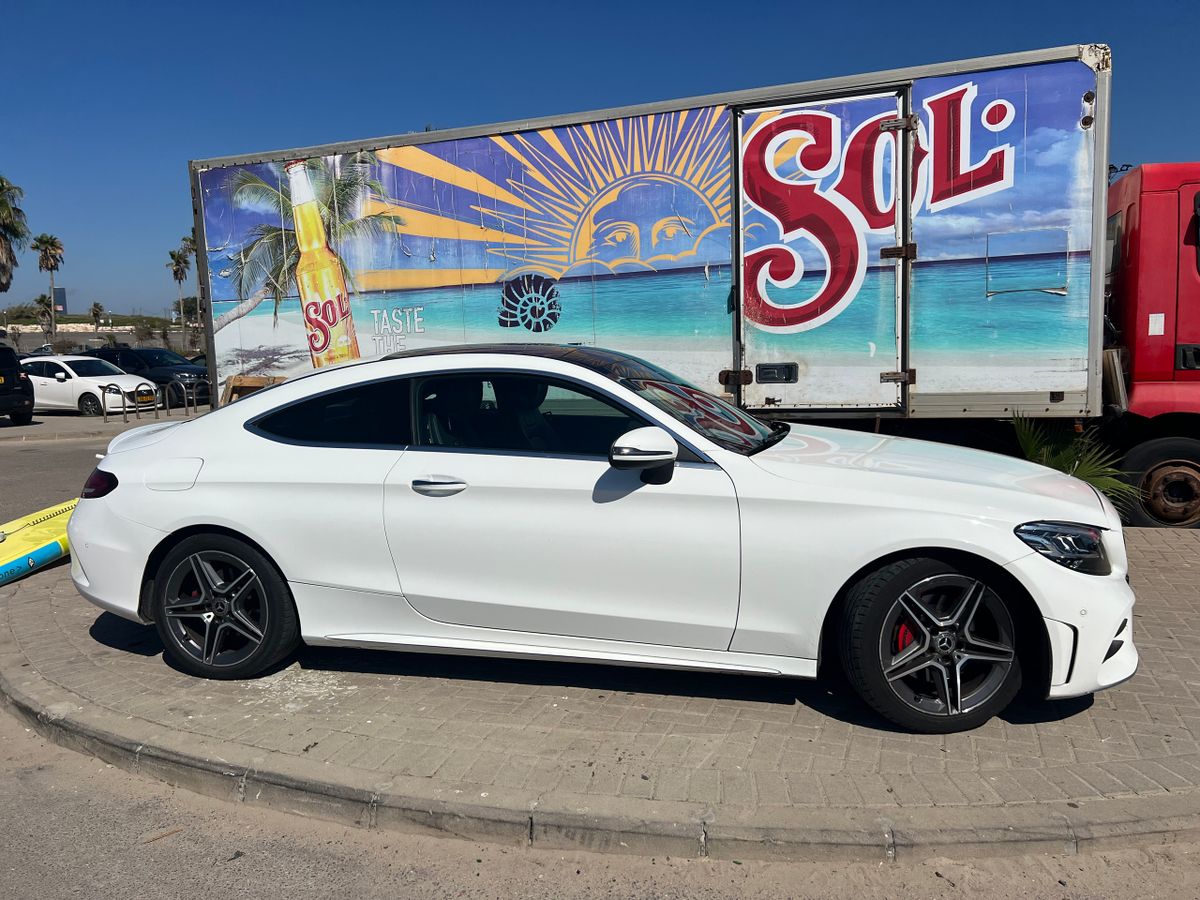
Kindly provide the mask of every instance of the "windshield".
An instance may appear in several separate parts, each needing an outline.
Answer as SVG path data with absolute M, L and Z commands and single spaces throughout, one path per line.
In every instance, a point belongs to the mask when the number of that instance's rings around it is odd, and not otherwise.
M 750 455 L 774 443 L 785 435 L 788 429 L 786 425 L 771 426 L 743 412 L 732 405 L 695 387 L 676 381 L 640 378 L 626 378 L 621 382 L 660 409 L 720 446 L 745 455 Z
M 138 353 L 149 366 L 161 366 L 192 365 L 189 361 L 178 354 L 168 350 L 155 348 L 139 349 Z
M 105 377 L 125 374 L 122 370 L 107 362 L 99 359 L 90 359 L 88 360 L 81 360 L 63 361 L 65 365 L 76 375 L 82 377 Z

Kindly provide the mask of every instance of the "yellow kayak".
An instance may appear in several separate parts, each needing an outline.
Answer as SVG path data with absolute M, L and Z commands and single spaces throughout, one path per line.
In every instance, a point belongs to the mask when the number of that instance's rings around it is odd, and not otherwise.
M 67 521 L 78 500 L 76 497 L 70 501 L 0 525 L 0 585 L 6 584 L 59 559 L 68 554 Z

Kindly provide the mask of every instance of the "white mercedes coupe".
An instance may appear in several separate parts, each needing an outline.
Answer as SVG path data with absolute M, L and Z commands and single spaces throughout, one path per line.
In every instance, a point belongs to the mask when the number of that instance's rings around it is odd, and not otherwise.
M 1082 481 L 1006 456 L 840 429 L 764 422 L 640 359 L 594 348 L 539 345 L 477 345 L 407 353 L 318 372 L 269 388 L 197 419 L 144 426 L 118 436 L 86 483 L 69 525 L 72 578 L 84 597 L 119 616 L 155 626 L 174 664 L 199 676 L 240 680 L 278 665 L 303 643 L 814 677 L 822 659 L 837 659 L 865 703 L 907 730 L 947 733 L 977 726 L 1004 709 L 1023 683 L 1051 699 L 1088 694 L 1131 678 L 1138 664 L 1121 522 L 1111 503 Z

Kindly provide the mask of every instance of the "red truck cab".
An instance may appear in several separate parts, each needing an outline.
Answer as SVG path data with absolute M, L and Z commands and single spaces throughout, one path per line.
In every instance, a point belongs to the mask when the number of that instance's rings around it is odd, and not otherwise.
M 1130 517 L 1134 525 L 1200 526 L 1200 245 L 1196 236 L 1200 210 L 1200 163 L 1146 164 L 1133 169 L 1108 188 L 1108 345 L 1120 347 L 1127 399 L 1110 397 L 1123 411 L 1117 431 L 1125 456 L 1124 468 L 1143 490 L 1143 501 Z

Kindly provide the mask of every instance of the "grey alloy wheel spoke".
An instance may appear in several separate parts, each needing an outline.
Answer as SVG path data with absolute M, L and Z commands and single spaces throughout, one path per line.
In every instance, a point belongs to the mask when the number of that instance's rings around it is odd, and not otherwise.
M 889 682 L 905 678 L 915 674 L 932 666 L 938 665 L 935 657 L 921 650 L 895 663 L 883 672 Z
M 931 633 L 931 628 L 936 628 L 940 623 L 939 618 L 913 595 L 910 591 L 905 591 L 899 598 L 899 602 L 908 613 L 913 622 L 921 629 L 927 639 Z
M 200 617 L 206 612 L 208 601 L 205 597 L 181 597 L 164 606 L 163 613 L 169 617 Z
M 960 713 L 961 701 L 961 674 L 958 666 L 949 667 L 939 662 L 934 664 L 937 674 L 936 681 L 942 701 L 945 705 L 945 715 L 954 715 Z
M 231 580 L 220 585 L 220 590 L 228 599 L 230 603 L 236 605 L 242 595 L 248 591 L 257 581 L 257 576 L 253 569 L 247 568 Z
M 218 593 L 222 582 L 212 565 L 202 558 L 201 554 L 197 553 L 189 557 L 189 562 L 203 596 L 208 599 L 212 599 L 214 595 Z
M 969 628 L 979 608 L 987 588 L 981 581 L 973 580 L 967 588 L 959 605 L 944 624 L 957 626 L 965 630 Z
M 203 640 L 202 659 L 205 664 L 212 665 L 220 649 L 221 637 L 226 628 L 225 623 L 211 618 L 206 620 L 206 626 Z
M 229 627 L 243 635 L 246 639 L 257 645 L 262 642 L 263 636 L 261 630 L 242 612 L 236 608 L 231 610 L 231 614 L 225 622 Z

